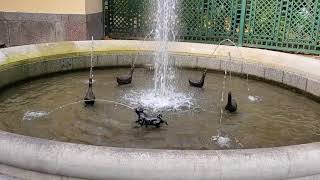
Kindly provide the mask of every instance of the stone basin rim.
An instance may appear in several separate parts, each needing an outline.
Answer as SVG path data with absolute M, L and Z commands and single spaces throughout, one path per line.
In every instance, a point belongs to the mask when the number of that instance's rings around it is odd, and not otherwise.
M 168 150 L 103 147 L 60 142 L 14 134 L 8 132 L 0 131 L 0 163 L 15 167 L 44 173 L 82 178 L 99 179 L 161 179 L 165 172 L 168 179 L 216 179 L 284 179 L 302 178 L 320 175 L 320 142 L 306 144 L 269 148 L 229 150 Z M 320 61 L 312 58 L 272 51 L 248 48 L 239 48 L 242 55 L 246 57 L 245 63 L 261 64 L 271 70 L 283 70 L 279 72 L 285 72 L 292 73 L 307 80 L 305 91 L 319 97 L 319 91 L 312 89 L 320 86 L 320 72 L 315 71 L 320 65 Z M 91 41 L 82 41 L 80 42 L 66 42 L 41 44 L 13 47 L 0 50 L 0 69 L 5 69 L 29 63 L 38 62 L 56 57 L 63 58 L 89 55 Z M 115 40 L 95 41 L 95 56 L 103 56 L 114 52 L 119 55 L 124 52 L 128 53 L 137 52 L 153 52 L 156 47 L 156 42 L 150 42 Z M 211 59 L 211 49 L 216 45 L 189 43 L 182 43 L 170 43 L 170 53 L 177 55 L 185 55 L 182 57 L 191 57 L 196 56 L 197 67 L 201 66 L 199 58 L 206 63 Z M 238 53 L 235 47 L 221 46 L 221 51 L 217 52 L 217 55 L 226 57 L 227 52 Z M 191 59 L 189 63 L 184 62 L 178 66 L 194 66 Z M 312 86 L 308 87 L 308 82 L 313 82 Z M 277 77 L 270 77 L 273 81 Z M 147 160 L 148 166 L 144 165 Z

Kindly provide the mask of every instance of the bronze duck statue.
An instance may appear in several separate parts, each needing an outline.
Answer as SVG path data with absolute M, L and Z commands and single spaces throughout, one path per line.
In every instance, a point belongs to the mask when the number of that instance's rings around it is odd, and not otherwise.
M 7 47 L 5 43 L 0 42 L 0 50 L 2 48 L 6 48 Z
M 93 79 L 91 78 L 89 78 L 89 85 L 85 96 L 84 99 L 86 105 L 90 105 L 93 106 L 95 102 L 95 96 L 93 92 Z
M 228 94 L 228 102 L 225 108 L 225 110 L 230 111 L 228 112 L 232 113 L 237 111 L 237 104 L 236 100 L 232 98 L 232 95 L 230 91 Z
M 132 80 L 132 78 L 134 70 L 134 66 L 133 66 L 130 71 L 128 75 L 116 77 L 118 85 L 120 86 L 121 85 L 131 84 Z
M 207 70 L 206 68 L 203 72 L 202 76 L 200 80 L 201 81 L 197 81 L 189 80 L 190 87 L 191 86 L 199 88 L 202 88 L 204 84 L 207 71 Z

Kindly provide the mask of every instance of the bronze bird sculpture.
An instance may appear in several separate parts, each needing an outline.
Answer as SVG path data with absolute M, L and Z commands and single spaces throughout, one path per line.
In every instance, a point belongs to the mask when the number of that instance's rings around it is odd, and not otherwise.
M 232 98 L 232 94 L 230 91 L 228 94 L 228 100 L 227 104 L 225 108 L 225 110 L 230 111 L 228 112 L 232 113 L 237 111 L 237 104 L 236 100 Z
M 93 106 L 95 102 L 95 96 L 93 92 L 93 80 L 90 76 L 89 81 L 89 85 L 85 96 L 84 99 L 86 105 L 90 105 Z
M 118 85 L 120 86 L 121 85 L 131 84 L 132 80 L 132 78 L 134 70 L 134 66 L 133 66 L 130 71 L 128 75 L 116 77 Z
M 200 81 L 189 80 L 190 87 L 191 86 L 199 88 L 202 88 L 204 84 L 207 71 L 207 70 L 206 68 L 203 72 L 202 76 L 200 80 Z

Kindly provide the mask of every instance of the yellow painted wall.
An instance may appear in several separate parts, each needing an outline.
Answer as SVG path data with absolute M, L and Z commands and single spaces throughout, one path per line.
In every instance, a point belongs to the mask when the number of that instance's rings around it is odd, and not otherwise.
M 33 13 L 37 13 L 58 14 L 91 14 L 95 13 L 102 12 L 102 0 L 0 0 L 0 11 L 7 12 L 14 12 Z
M 86 1 L 85 6 L 85 8 L 86 14 L 90 14 L 100 12 L 102 12 L 102 0 L 84 0 Z

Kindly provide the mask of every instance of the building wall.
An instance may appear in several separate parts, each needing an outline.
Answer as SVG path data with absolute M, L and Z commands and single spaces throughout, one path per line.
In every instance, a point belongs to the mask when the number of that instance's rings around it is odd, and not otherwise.
M 103 25 L 102 0 L 29 0 L 25 1 L 17 0 L 0 0 L 0 42 L 4 43 L 8 46 L 13 46 L 29 44 L 50 42 L 59 41 L 70 41 L 91 39 L 91 35 L 96 39 L 102 39 L 104 35 L 103 32 Z

